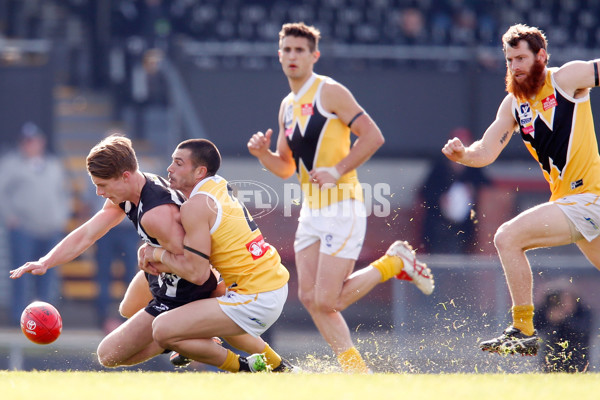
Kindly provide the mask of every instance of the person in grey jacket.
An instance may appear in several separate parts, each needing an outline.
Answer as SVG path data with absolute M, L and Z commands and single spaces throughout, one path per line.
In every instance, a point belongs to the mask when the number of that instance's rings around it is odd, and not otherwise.
M 11 269 L 21 265 L 32 259 L 37 259 L 47 253 L 62 237 L 71 214 L 71 193 L 69 189 L 66 172 L 60 159 L 47 151 L 47 139 L 41 129 L 33 122 L 26 122 L 22 127 L 19 138 L 18 150 L 6 153 L 0 161 L 0 192 L 2 196 L 0 203 L 0 219 L 8 235 Z M 35 280 L 30 276 L 16 282 L 12 286 L 10 313 L 11 323 L 19 324 L 20 316 L 24 308 L 34 299 L 55 303 L 60 295 L 59 277 L 55 270 Z

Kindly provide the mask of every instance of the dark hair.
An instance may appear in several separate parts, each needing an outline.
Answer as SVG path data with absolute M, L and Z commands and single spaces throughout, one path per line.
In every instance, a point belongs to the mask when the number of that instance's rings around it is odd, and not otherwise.
M 111 179 L 120 177 L 126 171 L 136 172 L 138 168 L 138 163 L 134 149 L 133 149 L 131 140 L 123 136 L 114 134 L 97 143 L 90 151 L 86 159 L 86 165 L 88 173 L 92 176 L 104 179 Z
M 517 24 L 510 27 L 502 37 L 503 49 L 505 53 L 508 46 L 513 48 L 518 46 L 521 41 L 526 41 L 528 44 L 531 51 L 536 55 L 542 49 L 547 50 L 547 40 L 545 34 L 540 29 L 522 24 Z M 545 62 L 547 64 L 549 59 L 549 55 L 548 53 Z
M 281 49 L 282 42 L 285 37 L 290 36 L 298 37 L 302 37 L 307 39 L 309 43 L 309 49 L 311 53 L 318 50 L 318 45 L 320 38 L 320 31 L 313 26 L 309 26 L 302 22 L 298 22 L 296 23 L 287 23 L 283 25 L 281 30 L 279 33 L 279 46 Z
M 207 176 L 214 176 L 220 167 L 221 161 L 221 156 L 216 146 L 210 141 L 206 139 L 190 139 L 182 142 L 177 146 L 177 149 L 189 149 L 191 153 L 191 160 L 194 167 L 205 166 L 207 169 Z

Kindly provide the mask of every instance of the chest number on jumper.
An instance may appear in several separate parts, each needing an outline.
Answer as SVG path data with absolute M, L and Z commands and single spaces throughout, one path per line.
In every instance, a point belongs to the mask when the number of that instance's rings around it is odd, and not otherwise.
M 233 192 L 233 188 L 228 184 L 227 186 L 228 194 L 232 200 L 237 202 L 242 209 L 247 223 L 251 231 L 254 231 L 258 229 L 258 225 L 256 223 L 251 217 L 244 204 L 240 201 L 236 197 Z

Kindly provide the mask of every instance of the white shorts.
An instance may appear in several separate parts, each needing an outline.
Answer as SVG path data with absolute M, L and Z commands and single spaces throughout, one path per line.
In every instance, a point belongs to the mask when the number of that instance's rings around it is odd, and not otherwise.
M 259 336 L 267 330 L 279 317 L 282 311 L 288 295 L 288 286 L 287 283 L 282 287 L 272 291 L 253 294 L 240 294 L 236 292 L 229 291 L 224 295 L 217 298 L 218 303 L 223 312 L 245 331 L 255 337 Z
M 300 212 L 299 221 L 294 243 L 295 252 L 302 250 L 320 240 L 320 252 L 326 254 L 338 257 L 357 260 L 361 251 L 366 231 L 366 210 L 363 202 L 352 199 L 347 199 L 319 209 L 312 209 L 304 203 Z
M 559 206 L 583 237 L 589 242 L 596 238 L 600 233 L 600 196 L 593 194 L 583 193 L 585 194 L 579 194 L 567 196 L 556 200 L 553 203 Z

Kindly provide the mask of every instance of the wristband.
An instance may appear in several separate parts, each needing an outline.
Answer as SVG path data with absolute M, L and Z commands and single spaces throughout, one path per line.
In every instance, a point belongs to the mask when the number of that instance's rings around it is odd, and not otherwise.
M 340 179 L 341 175 L 335 167 L 321 167 L 316 169 L 320 171 L 325 171 L 329 173 L 330 175 L 334 177 L 337 182 Z
M 156 262 L 157 259 L 156 254 L 156 250 L 162 250 L 160 249 L 161 248 L 155 247 L 153 251 L 153 258 Z M 163 251 L 158 259 L 162 264 L 163 262 L 163 258 L 166 251 L 165 249 L 162 249 Z

